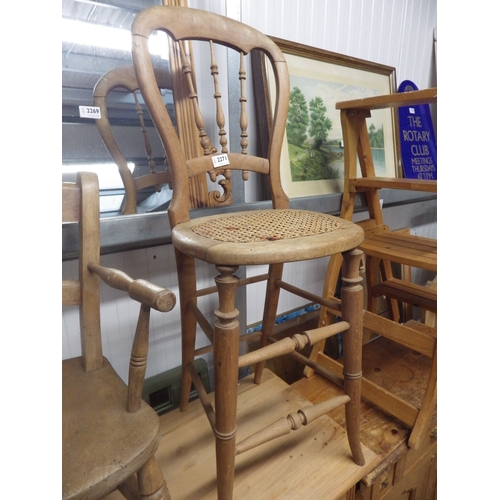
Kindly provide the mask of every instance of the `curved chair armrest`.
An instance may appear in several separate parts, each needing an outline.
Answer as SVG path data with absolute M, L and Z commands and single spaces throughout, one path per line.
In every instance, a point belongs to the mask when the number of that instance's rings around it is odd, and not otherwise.
M 146 306 L 161 312 L 168 312 L 174 308 L 176 301 L 176 297 L 171 291 L 142 279 L 134 280 L 124 272 L 116 269 L 104 267 L 93 263 L 89 263 L 88 268 L 95 273 L 110 287 L 126 291 L 132 299 L 137 301 Z
M 173 309 L 176 302 L 176 297 L 170 290 L 158 286 L 142 279 L 134 280 L 124 272 L 116 269 L 104 267 L 94 263 L 89 263 L 88 268 L 97 275 L 107 284 L 113 288 L 126 291 L 132 299 L 138 301 L 141 305 L 131 353 L 129 371 L 127 411 L 133 413 L 141 407 L 142 393 L 146 371 L 149 343 L 149 334 L 150 312 L 151 308 L 161 312 L 167 312 Z

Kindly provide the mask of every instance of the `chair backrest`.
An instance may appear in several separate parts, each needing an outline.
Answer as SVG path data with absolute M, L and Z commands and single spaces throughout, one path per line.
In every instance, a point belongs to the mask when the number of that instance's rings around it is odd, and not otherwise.
M 89 262 L 99 263 L 100 255 L 99 189 L 97 175 L 93 173 L 78 173 L 76 183 L 62 183 L 62 222 L 79 222 L 79 280 L 63 281 L 62 286 L 62 306 L 80 306 L 80 326 L 83 364 L 86 371 L 91 371 L 100 367 L 103 359 L 101 339 L 100 320 L 100 303 L 99 278 L 97 274 L 91 272 L 88 267 Z
M 149 111 L 164 145 L 172 172 L 174 192 L 169 212 L 171 226 L 189 220 L 189 179 L 207 172 L 213 182 L 220 175 L 225 176 L 221 184 L 231 183 L 231 170 L 240 170 L 245 180 L 249 171 L 267 175 L 274 208 L 288 208 L 288 199 L 282 187 L 280 177 L 280 157 L 288 111 L 289 93 L 289 77 L 286 61 L 281 51 L 271 39 L 254 29 L 228 18 L 208 12 L 190 8 L 169 6 L 157 6 L 146 9 L 137 15 L 132 27 L 132 49 L 134 65 L 139 85 Z M 195 121 L 198 129 L 204 156 L 187 160 L 183 151 L 174 127 L 162 102 L 155 78 L 151 57 L 148 50 L 148 37 L 156 30 L 165 31 L 173 40 L 182 60 L 182 68 L 189 91 Z M 247 149 L 249 143 L 248 134 L 248 94 L 246 88 L 247 68 L 250 58 L 247 54 L 254 50 L 266 55 L 272 70 L 275 102 L 271 120 L 268 154 L 265 158 L 249 155 Z M 240 83 L 240 152 L 229 152 L 219 81 L 219 66 L 215 56 L 217 43 L 240 53 L 239 79 Z M 209 120 L 203 117 L 197 91 L 208 84 L 199 77 L 206 70 L 212 81 L 214 92 L 213 114 Z M 191 55 L 185 48 L 185 42 L 196 39 L 193 50 L 201 51 L 200 42 L 206 42 L 209 46 L 206 67 L 196 67 L 196 76 L 192 70 Z M 207 134 L 207 124 L 216 123 L 218 141 L 212 141 Z
M 144 112 L 138 99 L 139 89 L 133 66 L 129 65 L 115 68 L 102 76 L 94 87 L 94 106 L 98 106 L 101 111 L 101 118 L 95 121 L 102 139 L 117 166 L 125 188 L 125 202 L 122 210 L 122 214 L 133 214 L 137 212 L 137 192 L 152 186 L 156 186 L 156 191 L 160 192 L 162 184 L 170 183 L 172 179 L 168 168 L 166 164 L 159 170 L 154 158 L 143 115 Z M 144 137 L 144 147 L 150 171 L 146 175 L 134 176 L 128 167 L 126 159 L 113 133 L 108 114 L 108 98 L 111 92 L 117 89 L 125 89 L 134 96 L 136 110 L 138 115 L 139 125 L 138 132 Z M 159 88 L 172 90 L 172 79 L 169 71 L 163 68 L 155 68 L 155 74 Z

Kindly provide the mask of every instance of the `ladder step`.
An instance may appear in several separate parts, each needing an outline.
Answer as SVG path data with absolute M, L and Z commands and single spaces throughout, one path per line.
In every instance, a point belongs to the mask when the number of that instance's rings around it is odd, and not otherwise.
M 372 287 L 372 295 L 377 296 L 385 295 L 390 298 L 419 307 L 428 311 L 437 312 L 437 291 L 429 287 L 416 284 L 396 278 L 392 278 Z

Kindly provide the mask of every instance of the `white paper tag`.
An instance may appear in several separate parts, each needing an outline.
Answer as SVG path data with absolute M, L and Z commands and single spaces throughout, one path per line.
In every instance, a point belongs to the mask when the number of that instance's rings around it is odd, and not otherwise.
M 81 118 L 85 118 L 100 119 L 101 117 L 100 107 L 91 106 L 79 106 L 79 112 Z
M 229 161 L 228 156 L 227 154 L 221 154 L 212 157 L 212 161 L 215 169 L 223 166 L 229 165 Z

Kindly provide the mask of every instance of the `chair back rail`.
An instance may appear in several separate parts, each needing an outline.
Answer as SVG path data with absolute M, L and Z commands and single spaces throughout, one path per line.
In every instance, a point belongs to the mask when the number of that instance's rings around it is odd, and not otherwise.
M 220 182 L 225 191 L 220 197 L 227 196 L 225 184 L 230 190 L 231 170 L 241 170 L 244 180 L 250 171 L 268 175 L 274 208 L 288 208 L 288 200 L 280 181 L 280 156 L 288 109 L 289 81 L 287 66 L 283 55 L 274 42 L 256 30 L 230 19 L 204 12 L 203 20 L 196 13 L 196 9 L 153 7 L 155 15 L 145 17 L 138 15 L 133 26 L 133 58 L 139 85 L 143 90 L 144 99 L 166 150 L 171 168 L 175 188 L 168 215 L 173 228 L 177 223 L 189 220 L 188 206 L 189 179 L 206 172 L 213 182 L 222 175 L 224 179 Z M 164 30 L 178 45 L 182 63 L 182 71 L 185 76 L 201 146 L 206 157 L 187 159 L 180 143 L 176 138 L 175 129 L 161 101 L 161 96 L 155 83 L 153 64 L 147 48 L 148 38 L 154 30 Z M 268 159 L 252 157 L 248 154 L 248 123 L 246 83 L 247 72 L 245 68 L 246 56 L 252 50 L 260 50 L 271 60 L 274 73 L 276 102 L 273 115 Z M 219 68 L 214 47 L 216 43 L 240 53 L 239 75 L 240 85 L 240 152 L 229 151 L 226 128 L 226 120 L 221 103 L 221 87 L 219 83 Z M 206 122 L 198 101 L 197 86 L 192 68 L 191 57 L 184 49 L 184 44 L 192 40 L 209 44 L 207 69 L 213 81 L 214 97 L 214 121 L 217 127 L 218 141 L 212 140 L 208 137 Z M 219 168 L 215 167 L 219 155 L 227 155 L 228 163 Z M 197 74 L 206 68 L 197 68 Z

